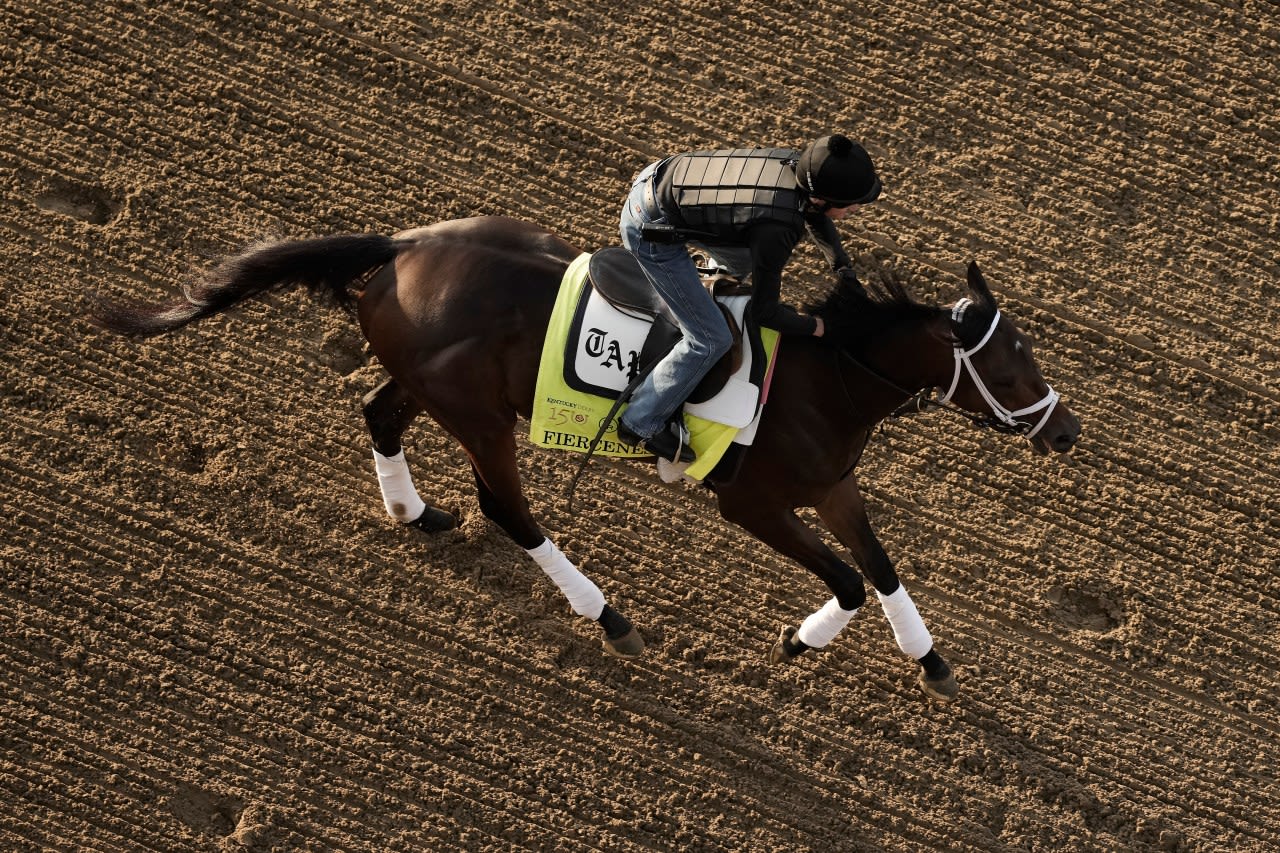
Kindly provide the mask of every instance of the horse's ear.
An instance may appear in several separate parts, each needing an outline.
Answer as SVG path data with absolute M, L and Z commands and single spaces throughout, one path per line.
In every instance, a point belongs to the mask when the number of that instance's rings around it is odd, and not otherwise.
M 967 281 L 970 290 L 973 294 L 976 302 L 988 305 L 995 310 L 995 300 L 979 267 L 976 260 L 971 260 L 967 269 Z
M 936 324 L 931 325 L 931 330 L 934 337 L 949 346 L 955 347 L 961 345 L 961 339 L 959 326 L 953 318 L 949 309 L 940 313 Z

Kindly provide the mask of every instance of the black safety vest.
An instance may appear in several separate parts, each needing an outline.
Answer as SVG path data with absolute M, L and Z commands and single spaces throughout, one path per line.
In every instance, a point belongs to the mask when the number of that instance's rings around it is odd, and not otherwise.
M 660 205 L 675 224 L 729 243 L 740 242 L 747 227 L 765 221 L 784 223 L 800 233 L 806 224 L 800 208 L 805 197 L 797 183 L 793 166 L 801 153 L 791 149 L 767 148 L 691 152 L 673 157 L 664 166 L 657 189 Z

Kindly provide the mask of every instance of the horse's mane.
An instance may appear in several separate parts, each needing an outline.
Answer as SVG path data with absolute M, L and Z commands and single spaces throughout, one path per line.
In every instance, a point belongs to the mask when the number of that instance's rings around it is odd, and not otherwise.
M 826 328 L 824 337 L 855 355 L 863 351 L 875 340 L 892 331 L 908 325 L 922 323 L 935 316 L 940 309 L 917 301 L 901 282 L 881 279 L 865 287 L 843 279 L 832 289 L 823 301 L 805 307 L 808 313 L 822 317 Z

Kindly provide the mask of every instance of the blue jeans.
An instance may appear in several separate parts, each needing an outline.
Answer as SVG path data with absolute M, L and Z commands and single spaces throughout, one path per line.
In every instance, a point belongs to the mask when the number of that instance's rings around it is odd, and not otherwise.
M 655 220 L 648 219 L 643 201 L 645 186 L 655 168 L 656 163 L 640 171 L 621 212 L 620 229 L 622 243 L 637 259 L 646 276 L 671 311 L 683 335 L 672 350 L 659 362 L 636 390 L 622 418 L 627 427 L 643 438 L 654 436 L 693 391 L 699 382 L 732 345 L 731 333 L 719 309 L 704 287 L 684 244 L 659 244 L 643 240 L 639 228 L 646 222 L 666 222 L 665 216 Z

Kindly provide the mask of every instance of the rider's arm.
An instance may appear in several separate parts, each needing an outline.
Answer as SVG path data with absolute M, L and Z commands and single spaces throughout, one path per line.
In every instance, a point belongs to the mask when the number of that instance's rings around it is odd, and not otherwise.
M 801 314 L 792 307 L 780 302 L 781 274 L 801 236 L 796 231 L 781 224 L 763 223 L 750 228 L 749 239 L 753 262 L 752 281 L 752 315 L 761 326 L 774 329 L 784 334 L 813 335 L 817 330 L 817 320 L 813 317 Z
M 852 262 L 849 256 L 843 248 L 834 223 L 828 216 L 820 215 L 805 216 L 806 228 L 810 236 L 830 265 L 833 271 L 852 266 Z

